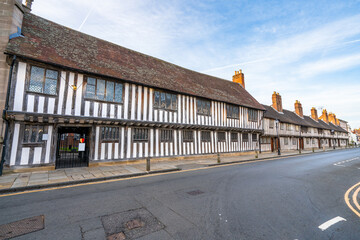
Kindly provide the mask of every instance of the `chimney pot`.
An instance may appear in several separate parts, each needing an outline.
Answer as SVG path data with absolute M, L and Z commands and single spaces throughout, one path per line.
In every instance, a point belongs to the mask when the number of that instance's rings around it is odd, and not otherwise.
M 233 77 L 233 82 L 239 83 L 245 90 L 245 84 L 244 73 L 243 75 L 241 68 L 239 71 L 235 71 L 235 75 Z
M 279 112 L 283 112 L 282 103 L 282 99 L 280 94 L 275 91 L 274 92 L 272 96 L 272 107 L 278 111 Z
M 303 111 L 302 104 L 297 100 L 296 99 L 295 106 L 295 111 L 298 116 L 303 117 Z
M 315 120 L 316 121 L 318 121 L 318 117 L 316 108 L 314 107 L 312 107 L 311 112 L 311 118 Z

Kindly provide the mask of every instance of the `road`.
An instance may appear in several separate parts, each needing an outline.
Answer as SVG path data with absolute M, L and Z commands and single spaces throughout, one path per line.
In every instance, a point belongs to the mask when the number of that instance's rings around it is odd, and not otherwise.
M 251 163 L 227 165 L 203 169 L 191 170 L 96 184 L 90 184 L 67 188 L 0 197 L 0 225 L 39 215 L 45 215 L 45 229 L 18 237 L 17 239 L 105 239 L 105 234 L 110 235 L 122 230 L 128 239 L 140 237 L 139 239 L 294 239 L 360 239 L 359 217 L 349 208 L 343 197 L 349 188 L 360 181 L 360 149 L 348 149 Z M 123 224 L 135 219 L 135 226 L 125 228 Z

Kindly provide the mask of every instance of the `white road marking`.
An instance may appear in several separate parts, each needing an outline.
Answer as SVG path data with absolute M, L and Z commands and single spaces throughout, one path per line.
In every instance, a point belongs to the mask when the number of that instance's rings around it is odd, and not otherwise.
M 336 217 L 320 225 L 318 228 L 322 230 L 323 231 L 324 231 L 331 226 L 341 221 L 345 221 L 347 220 L 339 216 Z
M 360 157 L 356 157 L 351 159 L 341 161 L 333 164 L 335 166 L 339 166 L 346 167 L 344 165 L 340 165 L 342 164 L 353 161 L 359 159 L 360 159 Z

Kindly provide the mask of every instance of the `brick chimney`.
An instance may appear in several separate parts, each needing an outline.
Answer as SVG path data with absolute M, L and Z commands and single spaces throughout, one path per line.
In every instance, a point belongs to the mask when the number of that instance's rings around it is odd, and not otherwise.
M 280 94 L 275 92 L 274 90 L 274 93 L 272 95 L 272 107 L 275 109 L 279 112 L 283 112 L 282 104 L 282 100 Z
M 297 100 L 296 99 L 295 106 L 295 111 L 297 115 L 303 118 L 303 111 L 302 104 Z
M 31 12 L 31 10 L 32 4 L 34 0 L 25 0 L 24 10 L 27 12 Z
M 329 113 L 328 117 L 329 121 L 330 122 L 334 124 L 334 125 L 338 125 L 338 121 L 335 114 L 333 113 Z
M 311 112 L 311 117 L 313 120 L 318 121 L 318 117 L 316 108 L 314 107 L 312 107 Z
M 322 114 L 319 118 L 320 119 L 327 123 L 328 125 L 329 121 L 328 114 L 326 110 L 327 109 L 323 109 Z
M 244 73 L 243 75 L 241 68 L 239 71 L 235 71 L 235 75 L 233 75 L 233 82 L 239 83 L 245 90 L 245 86 Z

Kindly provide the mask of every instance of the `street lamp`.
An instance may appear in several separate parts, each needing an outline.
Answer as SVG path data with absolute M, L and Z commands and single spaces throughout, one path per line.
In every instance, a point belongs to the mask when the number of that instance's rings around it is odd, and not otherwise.
M 278 153 L 278 155 L 281 155 L 280 149 L 280 145 L 279 132 L 279 125 L 280 123 L 278 119 L 275 120 L 276 125 L 277 137 L 277 141 L 278 149 L 277 147 Z

